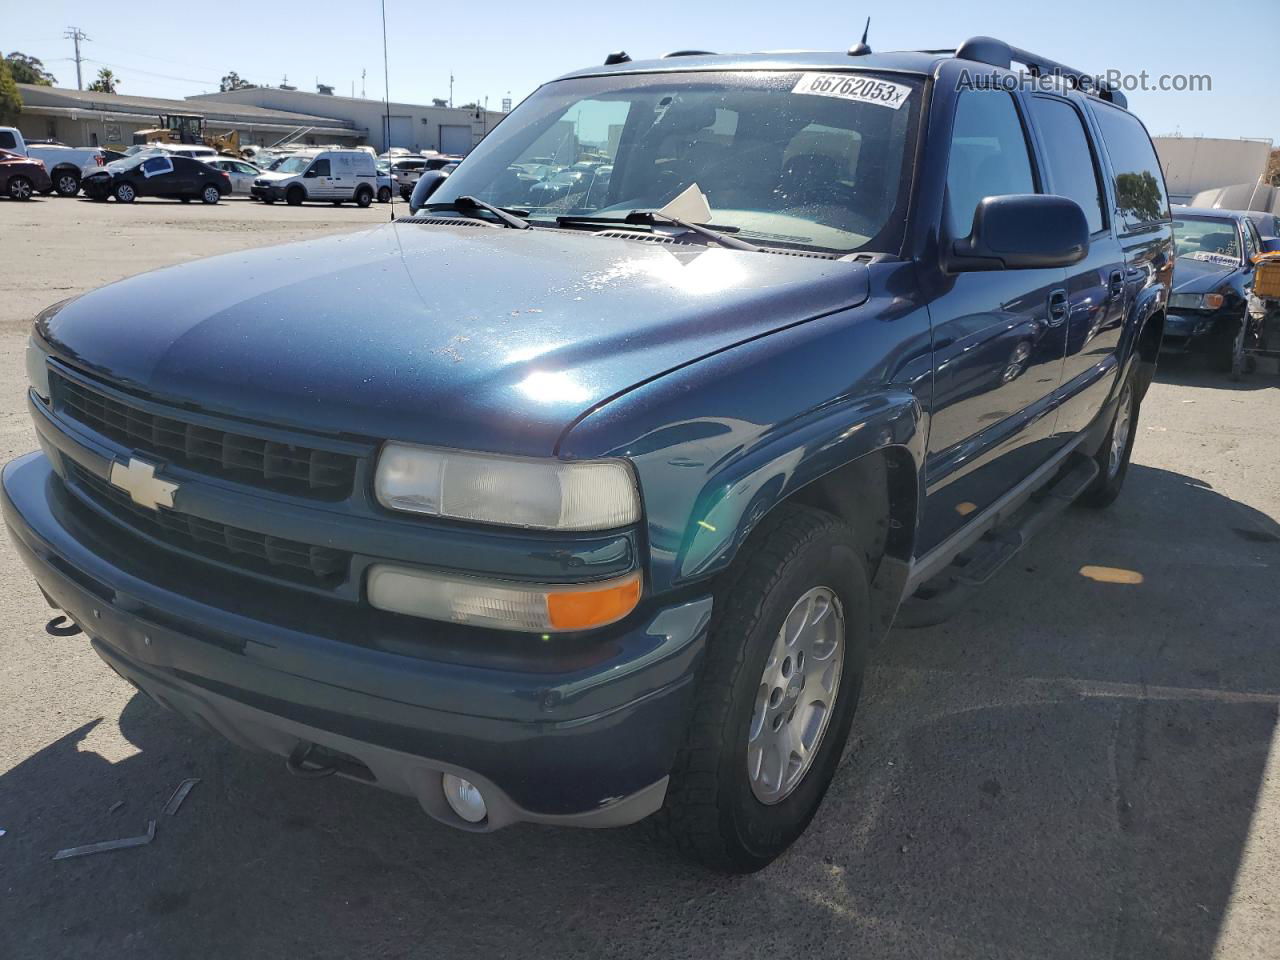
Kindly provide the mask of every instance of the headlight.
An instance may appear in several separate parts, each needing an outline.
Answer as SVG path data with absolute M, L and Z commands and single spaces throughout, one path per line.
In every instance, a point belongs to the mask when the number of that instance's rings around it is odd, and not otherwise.
M 560 531 L 581 531 L 610 529 L 635 523 L 641 514 L 638 497 L 630 466 L 617 460 L 569 462 L 453 452 L 400 443 L 385 444 L 376 469 L 375 490 L 378 501 L 389 509 L 490 524 Z
M 1223 304 L 1225 299 L 1224 294 L 1212 293 L 1210 294 L 1175 294 L 1170 297 L 1169 302 L 1171 308 L 1180 309 L 1203 310 L 1218 310 Z
M 638 572 L 608 581 L 576 585 L 542 585 L 451 576 L 418 569 L 381 564 L 370 567 L 366 586 L 369 603 L 376 608 L 430 619 L 499 629 L 543 633 L 585 630 L 616 622 L 631 612 L 640 600 L 642 578 Z
M 25 362 L 28 379 L 32 390 L 47 404 L 50 399 L 50 388 L 48 362 L 48 355 L 39 344 L 35 337 L 31 336 L 28 340 L 25 353 Z

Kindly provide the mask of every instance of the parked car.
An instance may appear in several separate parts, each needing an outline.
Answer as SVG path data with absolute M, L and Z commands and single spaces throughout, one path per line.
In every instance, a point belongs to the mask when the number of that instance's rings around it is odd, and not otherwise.
M 396 189 L 396 185 L 390 171 L 390 161 L 378 159 L 375 163 L 377 190 L 376 198 L 379 203 L 389 203 Z
M 49 193 L 51 181 L 42 161 L 0 149 L 0 194 L 15 200 L 23 201 L 30 200 L 35 193 Z
M 41 191 L 47 195 L 55 191 L 63 197 L 75 196 L 79 191 L 83 168 L 101 165 L 104 161 L 102 152 L 96 148 L 74 148 L 56 144 L 28 145 L 20 131 L 14 127 L 0 127 L 0 149 L 43 162 L 51 183 Z
M 369 153 L 359 150 L 321 150 L 297 153 L 285 159 L 276 169 L 264 172 L 255 180 L 250 192 L 253 197 L 269 204 L 284 199 L 289 205 L 299 205 L 306 201 L 327 201 L 337 205 L 352 201 L 361 207 L 368 207 L 376 197 L 377 179 L 374 159 Z
M 428 159 L 419 157 L 407 157 L 391 161 L 390 173 L 398 191 L 403 199 L 408 200 L 418 179 L 427 168 Z
M 235 740 L 281 756 L 302 777 L 336 773 L 415 796 L 430 816 L 460 829 L 488 832 L 518 821 L 601 828 L 652 817 L 681 849 L 725 871 L 754 871 L 780 855 L 814 817 L 845 748 L 871 648 L 898 615 L 916 620 L 953 607 L 1068 502 L 1104 507 L 1120 494 L 1165 321 L 1174 247 L 1164 182 L 1149 136 L 1117 90 L 1017 89 L 1015 63 L 1043 75 L 1084 76 L 987 37 L 948 53 L 779 53 L 617 62 L 545 83 L 486 137 L 452 176 L 433 176 L 423 215 L 371 230 L 147 272 L 42 311 L 29 344 L 30 404 L 43 449 L 7 465 L 1 486 L 10 539 L 53 605 L 84 626 L 96 654 L 157 701 Z M 610 135 L 610 191 L 587 206 L 579 194 L 524 208 L 528 186 L 511 172 L 540 154 L 568 120 Z
M 1196 352 L 1210 355 L 1221 370 L 1230 371 L 1239 350 L 1237 342 L 1248 331 L 1251 290 L 1255 267 L 1252 258 L 1262 251 L 1262 240 L 1251 218 L 1243 212 L 1177 206 L 1173 207 L 1176 254 L 1173 283 L 1163 346 L 1166 352 Z
M 131 203 L 139 197 L 153 197 L 180 200 L 185 203 L 196 198 L 207 204 L 214 204 L 232 192 L 231 182 L 227 174 L 191 158 L 160 152 L 139 154 L 125 161 L 117 161 L 84 177 L 83 188 L 89 199 L 104 201 L 112 197 L 122 203 Z
M 247 161 L 226 157 L 218 157 L 212 160 L 206 161 L 208 165 L 227 174 L 232 186 L 233 194 L 249 195 L 255 180 L 262 176 L 264 170 Z
M 1280 239 L 1280 213 L 1253 211 L 1242 211 L 1245 217 L 1252 221 L 1262 240 L 1266 241 Z

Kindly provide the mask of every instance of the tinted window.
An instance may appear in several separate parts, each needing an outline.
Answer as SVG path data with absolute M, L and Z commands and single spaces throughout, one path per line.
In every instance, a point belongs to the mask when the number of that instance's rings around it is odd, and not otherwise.
M 1048 187 L 1053 193 L 1076 201 L 1084 210 L 1091 234 L 1104 227 L 1102 192 L 1093 156 L 1080 114 L 1066 101 L 1035 96 L 1032 100 L 1032 112 L 1044 142 L 1046 164 L 1050 180 Z
M 1145 224 L 1169 219 L 1170 215 L 1164 180 L 1153 146 L 1145 130 L 1135 117 L 1111 106 L 1099 103 L 1095 111 L 1114 173 L 1118 212 L 1126 229 L 1135 229 Z
M 0 131 L 0 149 L 13 150 L 17 147 L 16 137 L 11 131 Z
M 330 161 L 327 159 L 320 159 L 315 161 L 311 168 L 310 172 L 317 177 L 328 177 L 331 175 L 330 170 Z
M 1012 97 L 1004 91 L 964 91 L 958 100 L 949 161 L 947 183 L 949 225 L 952 237 L 963 237 L 969 234 L 975 209 L 984 197 L 1037 192 L 1024 131 Z
M 1259 251 L 1260 239 L 1252 222 L 1248 220 L 1244 220 L 1242 224 L 1244 236 L 1244 253 L 1246 260 L 1251 260 Z

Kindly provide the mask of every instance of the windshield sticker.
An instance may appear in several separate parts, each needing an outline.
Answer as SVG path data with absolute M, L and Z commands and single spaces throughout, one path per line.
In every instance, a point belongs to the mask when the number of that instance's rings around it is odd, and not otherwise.
M 863 75 L 810 73 L 804 73 L 791 92 L 798 94 L 825 96 L 889 107 L 896 110 L 907 102 L 911 87 Z
M 1191 254 L 1191 259 L 1218 264 L 1230 266 L 1234 266 L 1238 264 L 1238 259 L 1228 255 L 1204 251 L 1198 251 Z

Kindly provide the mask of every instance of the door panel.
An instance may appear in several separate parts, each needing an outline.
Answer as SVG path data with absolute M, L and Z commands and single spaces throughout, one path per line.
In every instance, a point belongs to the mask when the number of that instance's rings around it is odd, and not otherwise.
M 930 304 L 934 354 L 934 389 L 926 467 L 926 509 L 919 533 L 919 553 L 932 548 L 1036 469 L 1057 448 L 1052 433 L 1055 392 L 1060 384 L 1065 345 L 1067 302 L 1064 269 L 1004 270 L 965 273 L 949 278 L 950 286 Z M 943 242 L 950 243 L 969 234 L 975 208 L 985 197 L 1040 192 L 1022 117 L 1011 94 L 1001 91 L 970 90 L 958 96 L 949 156 Z
M 1104 211 L 1107 206 L 1100 159 L 1090 145 L 1085 117 L 1071 101 L 1058 96 L 1040 95 L 1030 98 L 1030 112 L 1037 134 L 1048 190 L 1076 201 L 1083 208 L 1091 230 L 1090 248 L 1084 260 L 1066 269 L 1069 309 L 1061 390 L 1063 401 L 1056 416 L 1055 431 L 1065 439 L 1086 428 L 1103 405 L 1117 375 L 1117 358 L 1125 312 L 1125 256 Z

